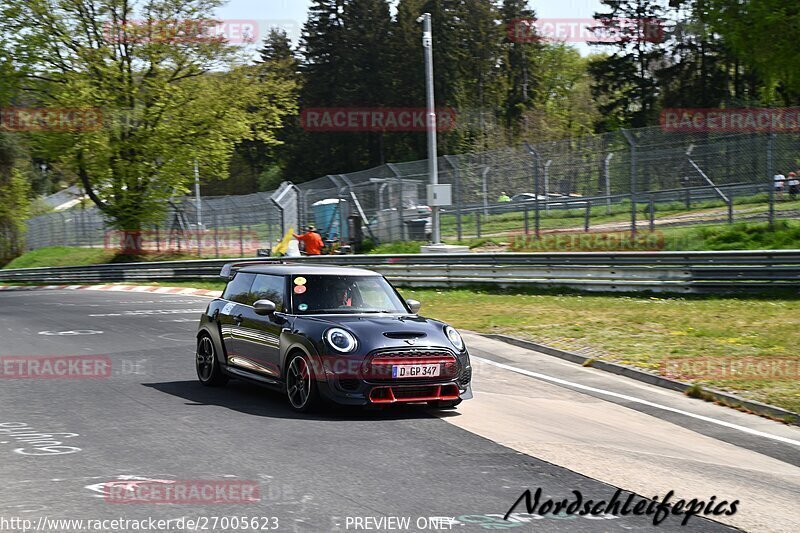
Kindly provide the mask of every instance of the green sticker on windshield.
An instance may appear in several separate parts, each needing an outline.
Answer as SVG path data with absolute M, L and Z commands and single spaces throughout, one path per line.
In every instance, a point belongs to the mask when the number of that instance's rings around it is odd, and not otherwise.
M 300 304 L 298 307 L 299 310 L 303 312 L 307 310 L 309 306 L 308 305 L 308 304 L 303 303 L 305 304 Z

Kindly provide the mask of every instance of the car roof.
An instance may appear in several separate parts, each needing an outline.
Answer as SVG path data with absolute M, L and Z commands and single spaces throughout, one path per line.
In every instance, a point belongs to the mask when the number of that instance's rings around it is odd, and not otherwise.
M 295 263 L 266 263 L 264 264 L 251 264 L 240 267 L 233 267 L 240 272 L 277 275 L 285 276 L 290 275 L 313 275 L 346 276 L 382 276 L 379 273 L 365 269 L 349 267 L 319 265 L 311 266 Z

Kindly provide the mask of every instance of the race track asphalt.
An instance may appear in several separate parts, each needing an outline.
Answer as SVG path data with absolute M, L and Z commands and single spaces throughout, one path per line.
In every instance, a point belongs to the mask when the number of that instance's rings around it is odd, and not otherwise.
M 0 379 L 0 530 L 21 530 L 2 526 L 4 519 L 25 518 L 37 525 L 56 519 L 160 519 L 232 517 L 278 518 L 278 531 L 315 532 L 340 531 L 637 531 L 654 529 L 651 516 L 550 516 L 530 518 L 521 504 L 511 523 L 501 518 L 526 489 L 542 488 L 543 497 L 561 500 L 579 490 L 586 499 L 609 500 L 617 488 L 538 457 L 534 449 L 525 454 L 459 426 L 457 412 L 438 413 L 414 406 L 387 410 L 329 409 L 311 416 L 292 413 L 281 395 L 237 380 L 220 389 L 203 388 L 196 380 L 194 358 L 196 323 L 208 300 L 197 297 L 128 293 L 56 290 L 0 292 L 0 356 L 104 356 L 111 359 L 112 374 L 102 379 Z M 259 501 L 231 503 L 118 503 L 107 498 L 108 483 L 182 483 L 194 481 L 253 482 L 259 487 Z M 694 516 L 684 528 L 677 517 L 667 518 L 657 529 L 663 531 L 731 531 L 732 527 Z M 52 449 L 72 453 L 45 453 L 3 428 L 30 428 L 62 443 Z M 355 521 L 360 517 L 409 517 L 411 526 L 402 529 Z M 431 523 L 428 517 L 455 517 L 451 525 Z M 63 526 L 60 531 L 87 531 Z

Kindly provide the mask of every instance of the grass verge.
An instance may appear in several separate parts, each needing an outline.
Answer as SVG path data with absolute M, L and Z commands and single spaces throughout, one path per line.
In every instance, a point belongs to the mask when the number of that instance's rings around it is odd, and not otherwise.
M 27 252 L 8 263 L 4 268 L 9 269 L 24 268 L 70 266 L 81 266 L 95 264 L 103 264 L 112 261 L 115 253 L 99 248 L 88 248 L 57 246 L 43 248 Z
M 101 248 L 93 248 L 57 246 L 43 248 L 27 252 L 8 263 L 2 268 L 7 269 L 44 267 L 77 266 L 82 266 L 120 262 L 130 262 L 137 259 L 129 256 L 120 255 L 112 251 Z M 164 253 L 160 254 L 148 254 L 139 258 L 138 261 L 150 262 L 163 261 L 198 260 L 204 258 L 196 255 L 172 253 Z M 238 256 L 230 256 L 222 255 L 221 258 L 238 258 Z
M 611 232 L 616 238 L 608 239 L 606 233 L 545 234 L 538 240 L 531 235 L 513 240 L 509 251 L 523 252 L 550 251 L 710 251 L 793 249 L 800 248 L 800 221 L 778 220 L 771 228 L 767 222 L 702 225 L 664 228 L 652 233 L 645 229 L 641 229 L 636 239 L 631 238 L 629 232 Z
M 452 323 L 456 327 L 486 333 L 502 333 L 580 353 L 589 358 L 619 363 L 658 372 L 667 359 L 689 360 L 704 357 L 740 359 L 753 358 L 757 359 L 786 358 L 796 361 L 800 360 L 795 347 L 800 343 L 800 330 L 796 326 L 800 312 L 800 299 L 788 297 L 752 298 L 717 297 L 671 297 L 565 294 L 551 294 L 478 292 L 470 290 L 436 290 L 402 289 L 403 296 L 423 301 L 423 314 Z M 731 380 L 693 380 L 700 385 L 730 392 L 800 413 L 800 380 L 785 381 L 745 379 Z
M 704 201 L 693 203 L 689 209 L 680 202 L 656 204 L 655 211 L 656 220 L 666 219 L 702 217 L 721 219 L 725 219 L 727 211 L 725 204 L 720 201 Z M 521 232 L 524 226 L 524 212 L 515 210 L 514 211 L 481 216 L 481 233 L 488 236 Z M 541 213 L 540 227 L 543 231 L 554 230 L 578 229 L 583 227 L 586 209 L 554 210 L 547 212 L 542 208 Z M 630 221 L 630 202 L 624 202 L 611 207 L 610 211 L 603 205 L 591 207 L 590 227 L 611 223 L 626 223 Z M 748 198 L 737 198 L 734 202 L 737 213 L 735 217 L 766 215 L 769 208 L 766 195 L 758 195 Z M 442 237 L 448 239 L 456 238 L 457 233 L 456 218 L 454 214 L 447 213 L 442 215 Z M 800 201 L 784 201 L 775 203 L 776 217 L 791 217 L 793 212 L 800 208 Z M 464 235 L 474 235 L 477 230 L 475 213 L 464 213 L 462 217 L 462 231 Z M 649 206 L 643 199 L 638 205 L 638 219 L 643 229 L 649 221 Z M 532 207 L 529 211 L 529 225 L 532 231 L 534 224 L 534 212 Z M 508 208 L 518 209 L 519 205 Z

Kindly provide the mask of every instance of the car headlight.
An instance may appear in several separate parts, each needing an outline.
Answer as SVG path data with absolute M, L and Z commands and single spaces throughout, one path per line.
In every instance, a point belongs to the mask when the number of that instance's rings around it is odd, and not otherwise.
M 445 332 L 447 336 L 450 341 L 459 352 L 464 350 L 465 346 L 464 342 L 462 338 L 458 332 L 454 328 L 450 326 L 445 326 Z
M 344 353 L 352 352 L 356 348 L 357 344 L 356 338 L 349 332 L 340 328 L 330 328 L 325 334 L 325 339 L 330 346 L 337 351 Z

